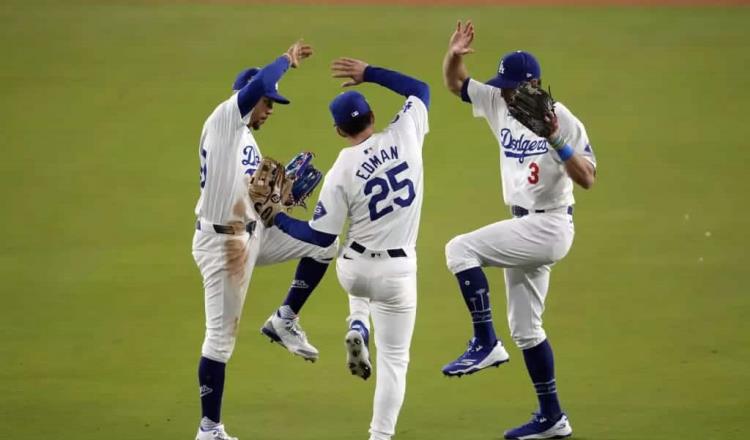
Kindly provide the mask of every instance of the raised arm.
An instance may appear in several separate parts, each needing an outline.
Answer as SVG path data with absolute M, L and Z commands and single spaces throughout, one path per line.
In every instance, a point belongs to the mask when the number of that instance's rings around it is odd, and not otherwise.
M 450 39 L 448 49 L 444 58 L 443 65 L 443 75 L 444 83 L 449 90 L 457 96 L 461 97 L 463 84 L 469 77 L 468 71 L 463 61 L 463 56 L 475 52 L 470 46 L 474 38 L 474 28 L 472 22 L 468 20 L 464 26 L 459 19 L 456 29 Z
M 275 90 L 277 83 L 289 67 L 297 68 L 302 60 L 312 55 L 312 47 L 299 41 L 291 46 L 284 54 L 271 63 L 262 68 L 252 79 L 252 80 L 239 91 L 238 98 L 238 105 L 240 112 L 243 117 L 247 115 L 263 96 L 269 91 Z
M 372 66 L 363 61 L 350 58 L 340 58 L 333 61 L 332 66 L 333 76 L 337 78 L 350 78 L 342 86 L 347 87 L 357 85 L 363 82 L 370 82 L 378 84 L 406 97 L 413 96 L 418 97 L 429 109 L 430 97 L 430 92 L 429 87 L 426 83 L 401 73 L 380 67 Z

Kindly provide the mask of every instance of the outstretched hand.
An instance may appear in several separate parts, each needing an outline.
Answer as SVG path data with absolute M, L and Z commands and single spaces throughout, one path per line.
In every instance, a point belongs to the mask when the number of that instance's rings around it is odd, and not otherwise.
M 358 85 L 364 81 L 364 72 L 368 65 L 365 61 L 350 58 L 342 57 L 333 61 L 331 65 L 332 76 L 335 78 L 350 78 L 350 80 L 342 83 L 342 87 L 348 87 Z
M 290 65 L 292 68 L 296 68 L 300 65 L 301 61 L 309 57 L 313 54 L 313 47 L 305 43 L 300 39 L 291 46 L 284 54 L 289 60 Z
M 474 37 L 474 28 L 473 23 L 468 19 L 464 25 L 460 20 L 457 23 L 456 29 L 452 35 L 449 42 L 449 50 L 451 54 L 462 56 L 468 54 L 474 53 L 474 49 L 470 47 Z

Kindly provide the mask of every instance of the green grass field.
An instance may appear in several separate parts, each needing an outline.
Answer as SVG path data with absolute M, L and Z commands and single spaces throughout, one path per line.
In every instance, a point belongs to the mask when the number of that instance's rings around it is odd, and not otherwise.
M 740 439 L 750 410 L 750 299 L 744 282 L 748 257 L 748 148 L 744 127 L 750 93 L 750 8 L 549 8 L 272 6 L 225 4 L 151 4 L 142 1 L 41 3 L 11 0 L 0 4 L 0 130 L 2 134 L 0 276 L 3 280 L 0 328 L 0 437 L 31 439 L 190 439 L 199 418 L 196 371 L 203 331 L 202 284 L 190 253 L 198 178 L 197 145 L 203 120 L 227 92 L 237 70 L 270 61 L 301 36 L 318 51 L 301 69 L 288 73 L 280 87 L 294 104 L 280 108 L 257 136 L 264 154 L 283 159 L 302 149 L 316 150 L 320 166 L 327 170 L 343 144 L 332 129 L 326 104 L 340 90 L 327 69 L 332 58 L 345 54 L 410 73 L 432 84 L 431 130 L 425 148 L 426 191 L 419 244 L 419 306 L 406 401 L 395 437 L 400 440 L 465 440 L 501 438 L 503 430 L 526 420 L 536 403 L 519 351 L 513 346 L 509 365 L 462 380 L 443 379 L 439 367 L 459 354 L 470 335 L 469 317 L 442 255 L 444 244 L 453 236 L 506 217 L 499 188 L 497 145 L 487 126 L 442 87 L 440 64 L 452 28 L 457 18 L 473 18 L 477 26 L 476 54 L 467 61 L 472 73 L 482 79 L 492 77 L 499 55 L 522 46 L 538 55 L 553 93 L 584 121 L 599 159 L 598 182 L 590 192 L 577 190 L 576 241 L 569 256 L 554 269 L 545 325 L 556 351 L 559 391 L 579 439 Z M 223 420 L 240 439 L 366 439 L 374 383 L 349 377 L 342 348 L 347 300 L 331 270 L 302 315 L 307 332 L 322 354 L 318 364 L 305 363 L 259 337 L 257 329 L 285 295 L 295 263 L 257 270 L 250 288 L 237 349 L 228 370 Z M 373 85 L 363 87 L 382 126 L 402 104 L 398 97 Z M 497 330 L 509 346 L 501 270 L 490 270 Z

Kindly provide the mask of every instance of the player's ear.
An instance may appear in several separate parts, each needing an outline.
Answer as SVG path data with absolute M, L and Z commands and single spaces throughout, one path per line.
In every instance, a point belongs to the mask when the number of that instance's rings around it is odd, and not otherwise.
M 375 118 L 374 111 L 371 111 L 370 114 L 370 125 L 374 125 L 375 121 Z
M 335 126 L 337 134 L 342 137 L 346 138 L 347 136 L 341 130 L 338 126 Z

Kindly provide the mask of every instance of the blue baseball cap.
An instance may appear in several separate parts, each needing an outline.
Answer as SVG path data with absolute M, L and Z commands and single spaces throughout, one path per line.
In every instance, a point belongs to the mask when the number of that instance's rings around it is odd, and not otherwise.
M 371 109 L 365 98 L 361 93 L 352 90 L 342 93 L 332 100 L 329 106 L 329 109 L 336 125 L 341 125 L 351 121 L 360 116 L 371 112 Z
M 519 50 L 507 54 L 502 57 L 499 63 L 497 76 L 487 81 L 487 84 L 500 88 L 508 88 L 513 89 L 519 86 L 522 82 L 541 78 L 541 69 L 538 61 L 532 54 Z
M 245 85 L 249 83 L 260 70 L 259 68 L 253 67 L 241 71 L 237 76 L 232 87 L 232 91 L 240 91 Z M 263 95 L 276 102 L 282 104 L 290 104 L 289 100 L 278 93 L 278 84 L 275 84 L 274 88 L 265 90 Z

